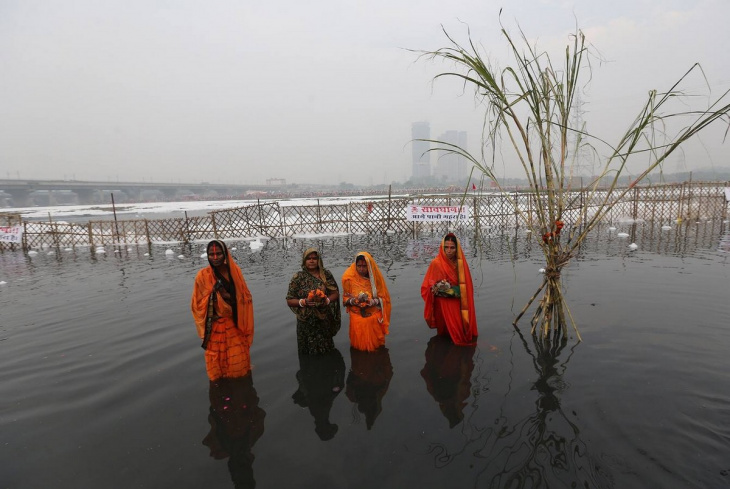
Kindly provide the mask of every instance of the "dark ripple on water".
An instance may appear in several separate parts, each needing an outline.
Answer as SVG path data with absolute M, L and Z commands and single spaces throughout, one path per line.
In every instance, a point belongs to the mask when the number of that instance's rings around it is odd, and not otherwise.
M 723 233 L 681 235 L 681 229 L 650 240 L 650 231 L 637 227 L 634 236 L 640 250 L 628 251 L 628 241 L 597 232 L 565 272 L 566 295 L 585 342 L 549 345 L 530 337 L 526 318 L 515 331 L 510 322 L 540 282 L 541 252 L 518 233 L 479 241 L 463 239 L 476 278 L 480 340 L 474 351 L 430 343 L 431 333 L 423 324 L 418 286 L 426 265 L 437 249 L 438 237 L 353 236 L 269 241 L 262 249 L 253 252 L 246 241 L 230 243 L 254 294 L 256 318 L 253 382 L 244 398 L 254 405 L 229 418 L 250 424 L 226 425 L 224 418 L 209 418 L 211 401 L 201 352 L 188 309 L 193 274 L 205 264 L 201 244 L 121 248 L 92 255 L 86 248 L 28 257 L 20 253 L 0 253 L 2 323 L 0 327 L 0 387 L 2 431 L 0 487 L 233 487 L 232 480 L 252 472 L 258 487 L 438 487 L 458 485 L 480 487 L 720 487 L 730 482 L 727 463 L 730 365 L 726 351 L 730 345 L 727 254 L 717 250 Z M 317 391 L 322 385 L 296 382 L 301 366 L 296 353 L 293 316 L 283 303 L 286 285 L 300 263 L 302 250 L 313 244 L 321 248 L 326 265 L 338 278 L 358 250 L 371 250 L 387 276 L 395 304 L 388 346 L 393 378 L 349 385 L 343 392 L 302 408 L 291 397 L 303 388 Z M 209 426 L 265 426 L 263 433 L 229 440 Z M 245 456 L 232 456 L 228 465 L 209 456 L 211 438 Z M 337 426 L 335 436 L 325 442 L 316 434 L 314 414 Z M 352 365 L 345 320 L 335 343 L 349 370 Z M 366 427 L 364 398 L 373 403 Z

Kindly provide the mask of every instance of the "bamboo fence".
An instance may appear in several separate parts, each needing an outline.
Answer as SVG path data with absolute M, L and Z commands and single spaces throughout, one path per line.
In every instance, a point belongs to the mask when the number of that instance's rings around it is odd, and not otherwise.
M 415 236 L 423 234 L 441 234 L 448 230 L 469 231 L 478 236 L 494 229 L 532 227 L 538 203 L 534 194 L 527 192 L 511 192 L 458 195 L 428 195 L 397 198 L 388 197 L 365 202 L 333 203 L 317 201 L 316 205 L 283 205 L 279 202 L 269 202 L 211 212 L 206 216 L 148 220 L 116 220 L 90 221 L 86 224 L 55 222 L 20 221 L 23 227 L 22 246 L 24 250 L 54 247 L 98 246 L 202 241 L 212 239 L 252 238 L 257 237 L 282 238 L 315 235 L 406 233 Z M 730 182 L 685 182 L 685 183 L 635 187 L 620 201 L 614 204 L 603 220 L 612 223 L 642 220 L 660 223 L 725 220 L 729 214 L 724 190 Z M 469 218 L 459 222 L 415 222 L 407 220 L 407 208 L 412 205 L 447 206 L 464 205 L 469 208 Z M 585 220 L 606 196 L 606 191 L 583 189 L 571 192 L 563 216 L 566 224 Z M 0 213 L 0 225 L 17 225 L 20 216 Z M 517 215 L 513 202 L 517 202 L 526 220 Z M 0 251 L 15 249 L 13 245 L 0 243 Z

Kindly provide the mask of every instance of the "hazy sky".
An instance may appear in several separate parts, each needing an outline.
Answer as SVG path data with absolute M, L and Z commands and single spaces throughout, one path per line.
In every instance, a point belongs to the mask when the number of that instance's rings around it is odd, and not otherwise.
M 467 24 L 489 58 L 502 65 L 506 49 L 497 20 L 501 6 L 503 24 L 514 34 L 517 21 L 528 36 L 559 59 L 577 23 L 608 62 L 593 66 L 593 78 L 583 97 L 589 130 L 610 139 L 630 122 L 650 89 L 666 89 L 695 62 L 700 62 L 714 94 L 730 89 L 730 31 L 726 26 L 730 13 L 729 0 L 509 0 L 421 0 L 271 0 L 263 2 L 239 0 L 0 0 L 0 178 L 59 178 L 199 182 L 263 183 L 268 178 L 286 178 L 288 182 L 358 183 L 375 184 L 406 180 L 411 175 L 411 122 L 429 121 L 434 139 L 447 130 L 467 130 L 471 152 L 479 152 L 483 111 L 456 81 L 431 81 L 434 74 L 450 67 L 419 59 L 407 49 L 432 50 L 447 45 L 441 25 L 463 42 Z M 730 143 L 721 146 L 722 131 L 717 128 L 670 162 L 667 172 L 702 167 L 727 168 Z M 695 76 L 688 88 L 706 94 L 702 76 Z M 510 162 L 498 166 L 508 177 L 521 175 Z

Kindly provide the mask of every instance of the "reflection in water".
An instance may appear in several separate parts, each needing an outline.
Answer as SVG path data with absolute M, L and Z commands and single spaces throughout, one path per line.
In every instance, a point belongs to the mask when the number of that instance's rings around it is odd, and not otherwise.
M 723 234 L 720 238 L 719 244 L 718 247 L 718 251 L 728 253 L 730 253 L 730 232 L 726 232 L 726 234 Z
M 384 346 L 372 352 L 368 352 L 350 348 L 351 362 L 351 369 L 347 377 L 346 394 L 347 398 L 357 406 L 357 410 L 365 415 L 367 430 L 371 429 L 376 419 L 382 410 L 382 400 L 388 389 L 390 381 L 393 375 L 393 370 L 388 349 Z
M 512 426 L 505 424 L 492 433 L 487 442 L 475 455 L 488 461 L 477 479 L 487 479 L 486 486 L 493 487 L 526 488 L 531 487 L 613 487 L 609 474 L 601 473 L 601 466 L 591 459 L 586 444 L 581 440 L 578 426 L 567 416 L 559 395 L 566 388 L 562 377 L 573 352 L 561 363 L 559 358 L 567 343 L 567 338 L 556 339 L 532 337 L 535 350 L 534 354 L 523 336 L 517 331 L 525 349 L 532 358 L 533 367 L 538 376 L 532 387 L 539 394 L 535 403 L 535 412 L 519 420 Z M 510 419 L 502 417 L 501 422 Z
M 341 353 L 336 348 L 327 353 L 316 355 L 299 354 L 300 369 L 296 375 L 299 387 L 292 397 L 296 404 L 302 407 L 308 407 L 315 421 L 315 431 L 322 441 L 326 441 L 332 439 L 338 431 L 338 426 L 330 422 L 329 417 L 333 402 L 344 386 L 345 363 Z
M 252 373 L 244 377 L 232 379 L 221 379 L 210 382 L 209 395 L 211 405 L 208 420 L 211 427 L 203 442 L 210 450 L 210 456 L 218 460 L 228 458 L 228 466 L 235 488 L 255 488 L 253 469 L 254 456 L 251 449 L 257 440 L 263 435 L 265 411 L 258 406 L 259 400 L 253 384 Z
M 425 353 L 426 363 L 420 374 L 425 380 L 428 391 L 438 403 L 442 413 L 447 419 L 451 428 L 459 424 L 464 418 L 463 410 L 471 393 L 471 376 L 474 366 L 473 359 L 476 347 L 475 345 L 463 346 L 455 346 L 448 337 L 436 335 L 430 339 Z

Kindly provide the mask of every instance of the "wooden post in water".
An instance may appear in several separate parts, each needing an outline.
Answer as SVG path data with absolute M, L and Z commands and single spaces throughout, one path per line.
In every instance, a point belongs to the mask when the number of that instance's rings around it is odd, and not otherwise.
M 23 250 L 27 252 L 28 247 L 27 242 L 27 222 L 23 221 L 22 223 L 23 225 L 22 246 Z
M 391 216 L 392 194 L 392 185 L 393 184 L 389 185 L 388 198 L 388 207 L 387 222 L 386 233 L 389 229 L 390 231 L 391 223 Z
M 58 249 L 60 246 L 57 226 L 55 222 L 53 222 L 50 211 L 48 214 L 50 226 L 51 226 L 51 233 L 53 237 L 53 245 Z
M 92 222 L 90 220 L 87 225 L 88 231 L 89 246 L 93 248 L 94 247 L 93 238 Z
M 474 221 L 475 233 L 476 237 L 478 237 L 480 233 L 480 225 L 479 214 L 477 204 L 477 198 L 475 195 L 473 198 L 473 217 Z
M 276 202 L 277 211 L 279 215 L 280 219 L 281 234 L 285 239 L 287 236 L 286 220 L 285 211 L 286 207 L 284 207 L 280 206 L 278 202 Z
M 633 198 L 633 207 L 632 212 L 633 216 L 632 217 L 634 221 L 636 221 L 638 214 L 638 205 L 639 193 L 639 189 L 638 187 L 634 187 Z
M 693 195 L 693 193 L 692 172 L 690 170 L 689 177 L 688 187 L 687 202 L 687 210 L 686 212 L 689 220 L 692 218 L 691 213 L 692 212 L 691 203 Z
M 352 204 L 353 203 L 349 202 L 346 205 L 346 216 L 347 228 L 347 232 L 350 233 L 352 232 L 352 217 L 351 208 Z
M 322 232 L 321 214 L 320 207 L 320 201 L 321 200 L 317 199 L 317 232 Z
M 215 213 L 211 213 L 211 217 L 213 230 L 214 234 L 214 239 L 218 239 L 218 235 L 217 230 L 215 218 Z
M 185 230 L 183 238 L 183 243 L 187 244 L 189 241 L 189 233 L 188 218 L 187 211 L 184 212 L 185 220 Z
M 679 207 L 678 212 L 677 218 L 678 224 L 683 218 L 683 211 L 685 188 L 685 182 L 683 182 L 680 187 Z
M 262 235 L 266 233 L 263 232 L 264 226 L 263 211 L 260 203 L 260 199 L 258 198 L 257 197 L 257 202 L 259 221 L 259 228 L 258 232 Z
M 114 220 L 115 225 L 116 239 L 118 245 L 119 243 L 119 232 L 117 218 L 113 193 L 111 193 L 111 199 L 112 203 Z

